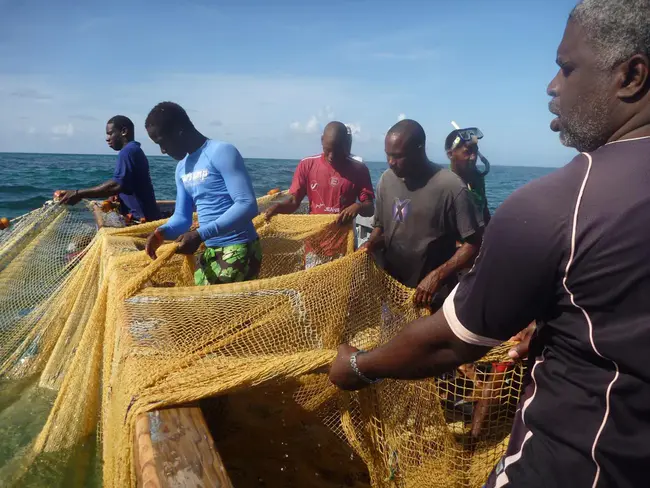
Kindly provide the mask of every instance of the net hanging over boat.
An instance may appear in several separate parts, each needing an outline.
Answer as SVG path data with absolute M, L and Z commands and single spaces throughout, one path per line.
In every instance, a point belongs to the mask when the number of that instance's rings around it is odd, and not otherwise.
M 0 486 L 38 486 L 53 459 L 64 464 L 97 439 L 101 461 L 101 480 L 104 487 L 136 486 L 133 445 L 136 416 L 169 406 L 244 392 L 250 402 L 269 403 L 268 388 L 281 388 L 290 409 L 309 412 L 364 462 L 372 487 L 480 487 L 504 452 L 521 385 L 523 366 L 508 361 L 505 345 L 480 360 L 441 377 L 422 381 L 385 381 L 358 393 L 340 392 L 319 369 L 330 364 L 343 341 L 367 350 L 389 341 L 408 323 L 425 313 L 411 305 L 414 291 L 401 285 L 379 268 L 365 252 L 354 252 L 352 228 L 336 226 L 333 216 L 279 215 L 267 222 L 259 215 L 254 222 L 262 243 L 263 257 L 260 278 L 251 282 L 201 287 L 193 284 L 194 258 L 175 254 L 176 243 L 161 246 L 154 262 L 143 251 L 147 236 L 162 222 L 98 230 L 81 211 L 53 204 L 23 217 L 0 236 L 0 440 Z M 308 446 L 318 441 L 310 430 L 285 428 L 273 433 L 276 443 Z M 295 486 L 334 486 L 322 478 L 297 480 Z M 308 252 L 323 264 L 306 269 Z M 262 197 L 259 202 L 261 212 L 277 197 Z M 253 448 L 243 444 L 236 449 L 242 452 Z M 71 469 L 62 476 L 77 476 Z M 275 415 L 283 416 L 281 404 Z

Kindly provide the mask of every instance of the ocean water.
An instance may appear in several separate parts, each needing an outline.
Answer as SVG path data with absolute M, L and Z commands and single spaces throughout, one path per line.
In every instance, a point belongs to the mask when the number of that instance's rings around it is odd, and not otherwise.
M 103 182 L 112 176 L 115 160 L 115 155 L 78 155 L 54 154 L 0 153 L 0 217 L 12 218 L 39 207 L 46 201 L 52 198 L 53 191 L 59 189 L 76 189 L 94 186 Z M 528 182 L 551 172 L 553 168 L 493 166 L 486 180 L 487 194 L 490 207 L 493 212 L 514 190 Z M 255 191 L 258 196 L 264 195 L 272 188 L 288 189 L 298 160 L 246 159 L 246 165 L 253 181 Z M 158 200 L 175 199 L 174 173 L 176 162 L 166 156 L 149 157 L 151 175 Z M 387 166 L 386 161 L 367 163 L 374 186 Z

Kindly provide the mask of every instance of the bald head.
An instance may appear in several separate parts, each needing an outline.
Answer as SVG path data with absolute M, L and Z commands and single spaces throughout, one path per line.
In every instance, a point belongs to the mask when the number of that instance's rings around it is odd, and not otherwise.
M 343 164 L 347 161 L 350 151 L 350 138 L 347 127 L 342 122 L 334 121 L 327 124 L 324 130 L 321 140 L 324 154 L 326 159 L 332 165 Z
M 385 149 L 387 156 L 389 166 L 397 176 L 403 178 L 418 172 L 419 168 L 423 167 L 428 164 L 428 160 L 425 149 L 426 139 L 424 130 L 418 122 L 408 119 L 404 119 L 395 124 L 387 133 L 385 141 Z
M 398 136 L 406 143 L 407 147 L 412 148 L 419 146 L 424 146 L 426 143 L 426 136 L 423 127 L 416 121 L 409 119 L 405 119 L 398 122 L 388 131 L 388 135 L 394 136 Z

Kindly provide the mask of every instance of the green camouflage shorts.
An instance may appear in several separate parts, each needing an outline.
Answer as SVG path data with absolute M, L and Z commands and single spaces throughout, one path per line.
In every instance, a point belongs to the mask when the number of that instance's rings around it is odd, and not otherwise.
M 221 247 L 208 247 L 199 258 L 199 266 L 194 275 L 196 285 L 224 284 L 251 280 L 257 277 L 260 270 L 262 258 L 261 242 L 257 239 L 248 243 L 237 244 Z

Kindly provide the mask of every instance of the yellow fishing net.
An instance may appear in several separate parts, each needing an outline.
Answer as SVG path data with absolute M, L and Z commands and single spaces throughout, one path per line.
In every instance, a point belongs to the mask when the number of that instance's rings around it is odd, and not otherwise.
M 408 382 L 386 381 L 358 393 L 344 393 L 331 386 L 321 368 L 333 361 L 337 345 L 343 342 L 368 350 L 389 340 L 405 325 L 424 313 L 412 306 L 413 291 L 394 281 L 363 252 L 353 252 L 353 230 L 337 226 L 331 216 L 280 215 L 267 222 L 260 216 L 255 221 L 264 253 L 260 278 L 246 283 L 201 287 L 193 286 L 195 259 L 174 254 L 175 243 L 163 245 L 155 262 L 143 253 L 146 236 L 161 223 L 97 230 L 87 212 L 51 205 L 28 215 L 0 235 L 0 486 L 57 486 L 92 486 L 95 474 L 81 475 L 80 464 L 100 469 L 103 487 L 135 486 L 134 427 L 139 414 L 164 407 L 217 397 L 228 400 L 214 437 L 237 486 L 480 487 L 504 451 L 522 380 L 522 365 L 508 363 L 503 346 L 482 360 L 437 379 Z M 259 199 L 261 212 L 278 196 Z M 96 438 L 101 464 L 92 453 Z

